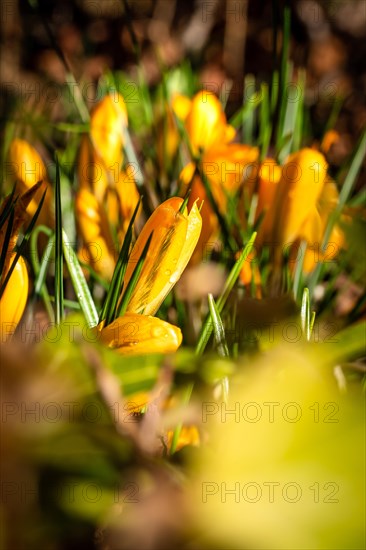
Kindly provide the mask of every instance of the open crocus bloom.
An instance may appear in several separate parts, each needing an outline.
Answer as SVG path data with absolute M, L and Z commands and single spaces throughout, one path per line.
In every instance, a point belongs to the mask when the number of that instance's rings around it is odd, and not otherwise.
M 145 260 L 136 286 L 128 303 L 126 313 L 105 327 L 103 321 L 98 327 L 102 342 L 124 354 L 172 353 L 181 345 L 182 338 L 180 329 L 151 315 L 157 311 L 164 299 L 182 274 L 192 254 L 198 240 L 202 224 L 201 218 L 196 202 L 189 212 L 182 199 L 175 196 L 160 205 L 149 218 L 139 236 L 132 250 L 124 279 L 125 290 L 133 274 L 134 270 L 148 240 L 152 234 L 148 255 Z
M 142 230 L 132 250 L 125 278 L 125 289 L 129 281 L 139 258 L 149 237 L 153 233 L 148 254 L 143 266 L 138 283 L 128 304 L 127 311 L 149 315 L 156 312 L 167 295 L 179 279 L 187 264 L 196 246 L 202 228 L 202 220 L 196 201 L 189 212 L 185 206 L 183 213 L 179 211 L 183 204 L 183 198 L 173 197 L 160 205 L 149 218 Z

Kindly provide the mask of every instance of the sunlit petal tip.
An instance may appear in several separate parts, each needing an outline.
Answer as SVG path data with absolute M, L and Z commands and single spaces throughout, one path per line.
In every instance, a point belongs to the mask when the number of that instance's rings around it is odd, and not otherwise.
M 100 329 L 100 336 L 101 340 L 104 344 L 122 354 L 129 355 L 139 355 L 157 353 L 172 353 L 176 351 L 182 342 L 182 335 L 179 328 L 164 321 L 156 317 L 127 312 L 124 316 L 117 319 L 105 328 Z

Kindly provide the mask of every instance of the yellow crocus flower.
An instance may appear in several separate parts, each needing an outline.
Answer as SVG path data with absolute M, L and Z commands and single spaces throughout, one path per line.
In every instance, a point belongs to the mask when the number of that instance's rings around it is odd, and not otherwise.
M 213 93 L 202 90 L 195 95 L 191 102 L 189 111 L 184 120 L 184 124 L 192 155 L 200 160 L 199 170 L 202 170 L 208 182 L 214 200 L 224 217 L 227 207 L 227 195 L 234 195 L 250 176 L 250 164 L 256 162 L 259 152 L 257 148 L 235 143 L 231 143 L 235 136 L 235 129 L 227 123 L 226 116 L 219 100 Z M 194 162 L 190 162 L 182 171 L 179 178 L 183 186 L 183 193 L 187 191 L 187 187 L 192 181 L 189 206 L 199 199 L 203 200 L 202 214 L 203 228 L 196 250 L 190 263 L 195 263 L 201 260 L 208 243 L 216 238 L 219 227 L 217 218 L 211 206 L 204 184 L 199 176 L 195 172 L 196 168 Z
M 190 110 L 185 120 L 185 127 L 189 138 L 191 149 L 194 155 L 198 155 L 210 149 L 215 145 L 220 145 L 231 142 L 235 136 L 235 129 L 227 123 L 226 117 L 219 100 L 213 93 L 202 90 L 195 95 L 192 101 Z
M 104 320 L 97 328 L 100 333 L 102 342 L 123 354 L 171 353 L 177 349 L 181 343 L 182 337 L 180 329 L 158 318 L 152 316 L 158 309 L 162 302 L 174 285 L 178 281 L 192 254 L 198 240 L 202 225 L 202 221 L 196 202 L 189 211 L 180 197 L 173 197 L 160 205 L 150 217 L 144 226 L 132 250 L 124 279 L 124 289 L 126 289 L 138 261 L 150 236 L 152 235 L 149 251 L 144 263 L 135 289 L 128 303 L 126 313 L 104 328 Z
M 122 170 L 123 156 L 123 129 L 128 123 L 126 106 L 123 98 L 119 93 L 106 95 L 95 107 L 91 113 L 89 135 L 84 136 L 81 143 L 79 155 L 78 170 L 79 186 L 93 191 L 99 201 L 104 200 L 104 195 L 108 185 L 113 185 L 117 180 L 116 174 Z
M 0 300 L 0 331 L 1 341 L 4 342 L 8 340 L 15 330 L 24 312 L 27 300 L 28 294 L 29 281 L 27 268 L 24 259 L 20 256 L 16 264 L 6 285 Z M 13 250 L 16 244 L 20 228 L 27 218 L 27 208 L 31 202 L 40 191 L 44 191 L 45 184 L 38 182 L 19 197 L 15 192 L 14 201 L 14 212 L 13 221 L 10 238 L 7 244 L 7 249 L 5 250 L 6 235 L 10 218 L 4 223 L 0 231 L 0 248 L 1 254 L 5 253 L 5 259 L 2 272 L 0 279 L 0 284 L 3 284 L 15 257 Z M 7 196 L 0 206 L 0 213 L 3 213 L 8 204 L 11 196 Z
M 327 164 L 323 155 L 317 151 L 309 148 L 305 148 L 290 155 L 282 168 L 281 178 L 278 184 L 274 208 L 274 222 L 273 232 L 275 241 L 283 244 L 296 241 L 299 237 L 302 227 L 314 209 L 320 197 L 327 175 Z

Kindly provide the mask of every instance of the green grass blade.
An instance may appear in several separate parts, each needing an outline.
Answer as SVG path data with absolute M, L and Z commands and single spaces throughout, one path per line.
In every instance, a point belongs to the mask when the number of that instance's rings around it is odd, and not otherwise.
M 227 279 L 223 290 L 217 302 L 217 307 L 219 314 L 221 314 L 228 298 L 238 278 L 244 263 L 253 248 L 257 233 L 254 232 L 232 269 Z M 201 355 L 204 351 L 212 332 L 213 327 L 210 321 L 210 314 L 206 319 L 202 327 L 195 351 L 196 355 Z
M 54 321 L 54 314 L 47 288 L 45 284 L 46 277 L 50 262 L 53 256 L 54 248 L 54 234 L 52 234 L 49 239 L 40 264 L 37 257 L 37 262 L 33 261 L 33 265 L 36 277 L 34 287 L 34 298 L 36 301 L 37 297 L 42 297 L 45 306 L 48 314 L 51 320 Z M 35 268 L 35 264 L 37 264 L 37 269 Z
M 308 288 L 304 288 L 300 315 L 301 317 L 301 324 L 303 333 L 307 341 L 311 340 L 310 339 L 311 331 L 310 321 L 311 323 L 310 312 L 310 296 Z
M 39 215 L 41 208 L 42 208 L 47 190 L 45 190 L 42 196 L 36 211 L 27 229 L 19 246 L 17 247 L 17 251 L 14 259 L 0 288 L 0 300 L 4 292 L 6 286 L 9 280 L 17 262 L 21 254 L 23 253 L 32 233 L 34 227 Z
M 214 299 L 212 294 L 208 294 L 208 300 L 211 319 L 213 327 L 214 335 L 218 354 L 222 357 L 228 357 L 229 353 L 225 335 L 225 332 L 221 317 Z
M 248 75 L 247 85 L 245 83 L 245 94 L 248 94 L 248 99 L 245 95 L 245 102 L 234 115 L 230 118 L 229 123 L 231 125 L 237 130 L 243 126 L 245 130 L 244 136 L 244 140 L 247 144 L 252 141 L 253 133 L 254 118 L 253 111 L 262 103 L 262 95 L 256 91 L 249 93 L 249 85 L 254 87 L 255 79 L 250 75 Z
M 266 158 L 270 141 L 272 128 L 271 130 L 270 111 L 269 101 L 268 84 L 262 84 L 261 89 L 262 100 L 261 104 L 260 113 L 260 130 L 259 134 L 260 154 L 260 160 L 262 161 Z
M 179 423 L 176 427 L 173 433 L 172 441 L 170 449 L 170 455 L 173 455 L 175 453 L 181 432 L 183 425 L 183 423 Z M 191 397 L 193 390 L 193 383 L 191 383 L 186 386 L 183 397 L 183 404 L 188 404 L 191 398 Z
M 63 251 L 67 266 L 70 274 L 74 289 L 76 295 L 82 311 L 89 326 L 94 328 L 98 323 L 98 314 L 94 302 L 90 293 L 88 285 L 76 254 L 72 247 L 72 246 L 65 231 L 63 231 Z M 65 300 L 63 304 L 67 305 Z
M 147 255 L 152 238 L 154 232 L 152 232 L 147 241 L 140 257 L 135 268 L 121 300 L 118 311 L 118 317 L 123 316 L 126 311 L 133 292 L 137 284 L 145 260 Z
M 0 282 L 1 280 L 6 258 L 12 233 L 14 221 L 14 205 L 13 205 L 10 211 L 10 213 L 8 223 L 5 234 L 3 246 L 1 251 L 0 262 Z
M 129 257 L 129 253 L 132 240 L 133 225 L 143 197 L 141 196 L 135 209 L 130 221 L 123 244 L 120 251 L 105 300 L 104 301 L 101 313 L 99 318 L 99 322 L 105 321 L 105 327 L 117 317 L 117 305 L 121 295 L 123 283 L 123 279 L 126 271 Z
M 60 182 L 60 169 L 57 155 L 55 155 L 56 167 L 55 190 L 55 318 L 56 324 L 59 324 L 64 317 L 64 307 L 63 300 L 64 296 L 63 281 L 63 246 L 62 223 L 61 189 Z
M 299 298 L 299 294 L 301 290 L 302 271 L 307 247 L 307 244 L 305 240 L 301 240 L 299 247 L 300 258 L 297 260 L 295 270 L 293 282 L 293 293 L 295 301 Z
M 11 212 L 15 205 L 17 199 L 18 198 L 14 199 L 15 190 L 16 186 L 14 184 L 11 194 L 7 197 L 5 206 L 3 210 L 0 215 L 0 230 L 11 213 Z

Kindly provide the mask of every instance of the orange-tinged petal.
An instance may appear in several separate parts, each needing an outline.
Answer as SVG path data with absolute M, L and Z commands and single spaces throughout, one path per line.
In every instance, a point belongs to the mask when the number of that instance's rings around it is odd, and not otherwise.
M 123 140 L 123 126 L 127 126 L 127 112 L 125 102 L 122 96 L 117 93 L 106 95 L 96 106 L 91 113 L 90 128 L 90 135 L 92 143 L 98 155 L 105 165 L 108 170 L 112 169 L 113 165 L 118 164 L 120 168 L 123 160 L 122 148 Z
M 241 184 L 246 180 L 251 177 L 251 164 L 256 170 L 259 152 L 258 148 L 239 144 L 220 144 L 214 146 L 204 154 L 203 161 L 203 169 L 211 183 L 215 186 L 223 187 L 231 193 L 235 193 Z
M 338 142 L 340 138 L 340 136 L 338 132 L 332 129 L 328 131 L 327 131 L 324 136 L 321 145 L 321 149 L 325 154 L 329 151 L 333 144 Z
M 315 206 L 305 221 L 299 232 L 299 238 L 305 239 L 310 246 L 314 246 L 316 244 L 321 245 L 321 241 L 322 239 L 324 226 L 320 215 L 318 210 Z
M 52 192 L 51 187 L 47 181 L 47 173 L 45 165 L 42 159 L 34 147 L 24 140 L 16 138 L 10 144 L 8 157 L 10 164 L 12 179 L 20 182 L 21 192 L 25 193 L 41 180 L 48 188 L 43 207 L 38 218 L 37 224 L 53 225 L 52 202 Z M 32 199 L 28 203 L 26 207 L 28 218 L 34 216 L 44 191 L 44 186 L 38 188 Z
M 153 233 L 148 254 L 145 260 L 137 285 L 126 310 L 148 315 L 153 314 L 157 310 L 167 294 L 166 290 L 168 286 L 172 288 L 179 278 L 175 273 L 179 258 L 185 243 L 188 225 L 188 218 L 178 211 L 183 201 L 179 198 L 171 198 L 160 205 L 150 217 L 144 226 L 132 250 L 125 278 L 125 290 L 132 275 L 133 271 L 149 237 Z
M 210 148 L 214 143 L 226 142 L 227 139 L 226 134 L 226 117 L 223 111 L 221 103 L 215 95 L 204 90 L 197 93 L 194 97 L 192 101 L 191 109 L 186 119 L 186 128 L 192 150 L 194 154 L 199 154 L 200 150 L 204 151 Z
M 28 295 L 28 274 L 26 265 L 23 258 L 20 256 L 17 262 L 0 300 L 0 319 L 1 341 L 3 343 L 8 340 L 15 330 L 24 312 Z M 15 256 L 13 255 L 10 262 L 12 262 Z
M 273 229 L 274 217 L 275 210 L 274 203 L 278 185 L 281 177 L 281 168 L 274 159 L 268 158 L 263 161 L 260 167 L 259 173 L 258 190 L 258 200 L 256 212 L 256 219 L 257 221 L 262 214 L 263 219 L 259 229 L 257 240 L 257 246 L 261 243 L 270 241 Z
M 180 329 L 156 317 L 138 314 L 130 312 L 126 312 L 125 314 L 106 327 L 100 330 L 101 341 L 118 352 L 125 355 L 139 355 L 157 353 L 172 353 L 176 351 L 182 342 L 182 337 Z
M 274 229 L 276 233 L 276 238 L 282 243 L 290 242 L 294 241 L 298 238 L 300 230 L 307 218 L 313 210 L 316 205 L 322 191 L 327 175 L 327 164 L 323 155 L 315 150 L 306 148 L 290 155 L 283 168 L 281 177 L 276 194 L 275 209 Z
M 36 184 L 39 181 L 44 181 L 47 177 L 46 168 L 42 159 L 34 147 L 24 140 L 17 138 L 11 141 L 9 149 L 9 161 L 11 164 L 11 168 L 13 175 L 13 179 L 16 179 L 23 183 L 24 188 L 29 188 Z
M 113 184 L 115 173 L 114 171 L 108 171 L 104 162 L 98 155 L 92 145 L 89 136 L 83 136 L 81 142 L 78 160 L 78 179 L 80 188 L 84 188 L 93 193 L 99 202 L 103 202 L 108 188 L 111 184 Z M 115 170 L 119 169 L 116 165 Z
M 129 164 L 125 170 L 120 173 L 116 189 L 118 195 L 121 217 L 119 221 L 121 228 L 121 234 L 125 234 L 134 211 L 140 198 L 135 181 L 133 167 Z M 140 214 L 138 212 L 136 220 Z
M 76 219 L 78 227 L 84 243 L 82 251 L 82 260 L 90 265 L 94 270 L 105 278 L 110 279 L 113 273 L 115 263 L 114 250 L 114 244 L 109 228 L 108 219 L 104 210 L 92 193 L 85 189 L 81 189 L 77 194 L 75 200 Z

